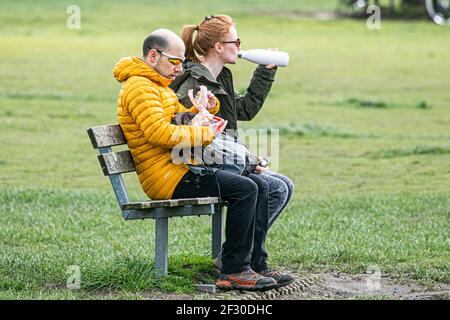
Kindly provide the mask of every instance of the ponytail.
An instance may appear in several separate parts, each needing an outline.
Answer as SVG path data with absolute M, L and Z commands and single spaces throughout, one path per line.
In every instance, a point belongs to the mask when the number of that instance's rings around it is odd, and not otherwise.
M 183 27 L 181 34 L 181 38 L 183 41 L 185 45 L 185 58 L 192 61 L 198 62 L 197 59 L 194 47 L 194 33 L 199 30 L 197 25 L 188 25 Z

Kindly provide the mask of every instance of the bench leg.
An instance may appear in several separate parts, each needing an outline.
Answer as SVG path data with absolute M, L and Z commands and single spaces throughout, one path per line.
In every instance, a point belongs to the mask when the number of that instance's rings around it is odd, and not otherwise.
M 168 271 L 168 218 L 156 218 L 156 233 L 155 248 L 155 252 L 156 270 L 157 274 L 161 276 L 163 275 L 167 275 Z
M 223 211 L 224 206 L 220 204 L 218 204 L 215 209 L 216 212 L 213 214 L 212 219 L 212 257 L 213 259 L 217 257 L 221 251 L 224 237 L 224 230 L 223 226 L 224 226 L 223 220 L 224 216 Z

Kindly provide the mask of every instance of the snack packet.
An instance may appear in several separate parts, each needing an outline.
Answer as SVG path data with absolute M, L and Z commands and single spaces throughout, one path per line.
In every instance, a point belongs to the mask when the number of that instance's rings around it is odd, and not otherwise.
M 217 134 L 221 133 L 225 127 L 227 123 L 227 121 L 219 117 L 214 116 L 207 111 L 208 101 L 208 92 L 206 86 L 200 86 L 200 89 L 194 98 L 193 93 L 192 89 L 188 91 L 188 95 L 192 103 L 199 111 L 197 115 L 192 119 L 191 124 L 198 126 L 210 126 L 213 131 Z

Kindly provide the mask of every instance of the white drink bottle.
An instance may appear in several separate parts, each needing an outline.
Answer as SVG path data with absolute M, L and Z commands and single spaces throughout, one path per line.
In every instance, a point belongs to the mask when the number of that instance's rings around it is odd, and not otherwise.
M 238 55 L 239 58 L 242 58 L 254 63 L 265 65 L 274 64 L 280 67 L 286 67 L 289 62 L 289 55 L 287 52 L 267 50 L 268 49 L 251 49 L 249 50 L 241 50 Z

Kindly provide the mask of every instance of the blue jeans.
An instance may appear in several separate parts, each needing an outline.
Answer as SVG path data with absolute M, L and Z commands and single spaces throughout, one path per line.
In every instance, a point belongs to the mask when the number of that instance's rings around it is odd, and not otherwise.
M 248 176 L 258 186 L 258 190 L 254 238 L 254 243 L 251 260 L 251 267 L 254 271 L 259 272 L 268 269 L 268 254 L 265 247 L 265 240 L 269 229 L 287 205 L 292 196 L 294 189 L 294 185 L 290 179 L 280 174 L 270 171 L 266 171 L 265 174 L 259 174 L 253 173 Z
M 287 177 L 281 174 L 268 170 L 259 176 L 264 179 L 269 185 L 269 223 L 268 227 L 270 228 L 285 208 L 289 202 L 292 197 L 295 188 L 293 182 Z

